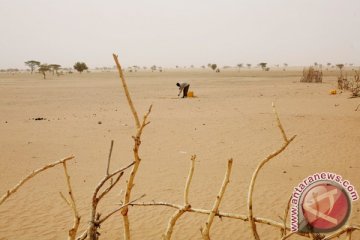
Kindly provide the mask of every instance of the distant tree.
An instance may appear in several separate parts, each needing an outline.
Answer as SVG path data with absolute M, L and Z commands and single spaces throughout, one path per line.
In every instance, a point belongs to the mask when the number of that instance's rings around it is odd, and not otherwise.
M 287 63 L 283 63 L 284 69 L 283 67 L 283 71 L 286 71 L 286 69 L 288 66 L 288 64 Z
M 251 68 L 252 64 L 248 64 L 250 63 L 246 64 L 249 69 Z
M 210 69 L 212 64 L 210 63 L 209 63 L 207 65 Z
M 336 68 L 337 66 L 340 70 L 341 72 L 344 66 L 344 64 L 336 64 Z
M 35 68 L 40 66 L 40 62 L 39 61 L 31 60 L 26 62 L 25 61 L 25 66 L 26 64 L 29 68 L 30 67 L 31 71 L 31 75 L 35 69 Z
M 83 62 L 76 62 L 73 67 L 73 68 L 79 72 L 80 73 L 84 72 L 83 71 L 88 69 L 87 65 Z
M 211 68 L 212 70 L 216 70 L 217 68 L 217 64 L 211 64 Z
M 239 72 L 243 66 L 243 64 L 237 64 L 237 67 L 239 68 Z
M 49 71 L 50 71 L 50 69 L 49 65 L 45 64 L 41 64 L 39 67 L 38 71 L 42 74 L 43 74 L 44 79 L 46 79 L 46 72 Z
M 203 65 L 202 64 L 201 68 L 205 69 L 205 66 Z
M 19 69 L 15 68 L 10 68 L 6 69 L 7 70 L 5 71 L 13 74 L 20 71 Z
M 194 68 L 194 65 L 191 65 L 190 68 Z
M 51 70 L 53 75 L 55 74 L 55 71 L 57 75 L 58 73 L 59 68 L 60 70 L 61 65 L 57 64 L 52 64 L 48 65 L 50 69 Z
M 151 66 L 152 73 L 154 70 L 155 72 L 157 68 L 156 65 L 155 65 Z
M 267 63 L 263 62 L 259 63 L 259 65 L 262 69 L 264 72 L 266 69 Z
M 332 64 L 328 62 L 327 65 L 329 68 Z

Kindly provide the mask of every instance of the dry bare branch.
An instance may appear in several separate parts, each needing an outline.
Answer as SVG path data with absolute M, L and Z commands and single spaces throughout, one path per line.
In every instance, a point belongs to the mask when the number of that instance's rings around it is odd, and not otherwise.
M 291 203 L 292 196 L 291 196 L 288 201 L 287 204 L 286 208 L 284 212 L 283 223 L 284 227 L 281 231 L 281 237 L 282 237 L 286 236 L 287 232 L 286 234 L 287 229 L 286 228 L 287 218 L 289 211 Z
M 253 232 L 254 239 L 259 240 L 259 237 L 256 230 L 256 226 L 253 220 L 253 209 L 252 205 L 253 197 L 253 193 L 256 179 L 259 172 L 264 165 L 272 159 L 278 155 L 285 150 L 290 143 L 294 140 L 296 136 L 293 136 L 288 142 L 284 143 L 282 147 L 278 150 L 274 152 L 267 157 L 263 160 L 260 163 L 255 170 L 252 176 L 252 178 L 250 184 L 248 195 L 248 211 L 251 228 Z
M 121 66 L 119 62 L 118 57 L 116 54 L 113 54 L 113 57 L 117 67 L 119 74 L 120 80 L 121 78 L 123 88 L 126 95 L 127 100 L 133 114 L 135 121 L 137 129 L 138 128 L 140 128 L 140 123 L 138 115 L 134 106 L 128 90 L 127 86 L 123 73 Z
M 141 160 L 139 156 L 139 148 L 141 144 L 141 138 L 142 132 L 145 126 L 149 124 L 151 122 L 147 122 L 147 119 L 151 111 L 152 107 L 152 105 L 151 105 L 148 110 L 147 114 L 144 115 L 142 124 L 141 125 L 139 129 L 138 127 L 137 133 L 135 137 L 133 137 L 134 141 L 134 146 L 133 150 L 134 156 L 134 165 L 130 174 L 129 178 L 127 182 L 127 187 L 123 203 L 126 206 L 122 209 L 121 213 L 123 217 L 124 235 L 124 239 L 126 240 L 130 240 L 130 224 L 128 216 L 128 206 L 127 206 L 130 202 L 131 192 L 134 185 L 135 177 L 139 167 Z
M 132 204 L 146 196 L 146 194 L 143 194 L 143 195 L 133 200 L 127 204 L 125 205 L 123 205 L 115 210 L 108 214 L 98 222 L 99 224 L 99 225 L 105 221 L 114 214 L 118 212 L 124 208 L 125 207 L 130 206 L 128 205 Z
M 282 236 L 281 240 L 285 240 L 290 238 L 292 236 L 298 233 L 296 232 L 291 232 L 288 234 L 284 234 L 286 235 Z
M 233 160 L 231 159 L 229 160 L 228 161 L 227 170 L 219 193 L 216 198 L 216 200 L 206 222 L 204 227 L 202 231 L 202 235 L 204 240 L 210 240 L 210 229 L 211 227 L 215 216 L 218 212 L 219 207 L 227 186 L 230 181 L 229 180 L 231 172 Z
M 177 209 L 181 209 L 184 207 L 183 206 L 175 204 L 164 202 L 142 202 L 144 203 L 139 203 L 129 204 L 129 206 L 162 206 L 169 207 Z M 278 222 L 270 219 L 258 217 L 254 217 L 254 221 L 260 224 L 263 224 L 271 226 L 276 228 L 281 229 L 284 227 L 282 222 Z M 227 218 L 245 221 L 249 221 L 248 215 L 230 213 L 218 212 L 217 212 L 215 216 L 217 216 L 221 218 Z M 188 212 L 196 213 L 200 214 L 209 215 L 211 212 L 211 210 L 202 209 L 194 208 L 190 207 L 187 211 Z M 309 234 L 297 233 L 296 232 L 297 235 L 304 236 L 309 238 Z M 286 226 L 287 230 L 290 230 L 290 227 Z
M 277 120 L 278 126 L 282 134 L 284 141 L 284 143 L 282 147 L 278 150 L 274 152 L 261 161 L 253 173 L 248 192 L 248 199 L 247 203 L 248 207 L 249 220 L 253 235 L 253 236 L 255 240 L 259 240 L 260 239 L 256 229 L 256 225 L 254 220 L 253 217 L 253 193 L 256 180 L 258 174 L 261 169 L 265 164 L 278 155 L 284 151 L 291 142 L 295 139 L 296 135 L 289 139 L 289 141 L 287 137 L 276 110 L 274 104 L 273 105 L 273 110 L 275 114 Z
M 111 182 L 110 186 L 103 191 L 99 196 L 97 199 L 97 201 L 100 201 L 107 193 L 111 191 L 111 190 L 118 182 L 122 176 L 123 176 L 124 172 L 120 172 L 120 173 L 117 177 L 114 182 Z
M 62 192 L 59 192 L 60 196 L 71 209 L 71 204 L 70 203 L 67 199 L 63 194 Z
M 351 233 L 348 232 L 350 232 L 357 231 L 355 230 L 360 230 L 360 226 L 347 226 L 343 228 L 334 233 L 327 236 L 322 240 L 329 240 L 337 238 L 342 235 L 342 234 L 347 233 L 347 237 L 350 237 L 351 240 Z
M 109 172 L 110 164 L 112 153 L 114 142 L 114 140 L 111 140 L 111 143 L 109 152 L 108 159 L 107 168 L 106 175 L 107 175 L 111 174 Z
M 64 172 L 68 189 L 68 193 L 70 197 L 70 201 L 67 201 L 69 205 L 73 211 L 74 219 L 73 227 L 69 230 L 68 237 L 69 240 L 75 240 L 76 238 L 77 231 L 80 224 L 80 220 L 81 218 L 79 214 L 76 206 L 76 202 L 74 197 L 72 188 L 71 186 L 70 177 L 67 170 L 66 161 L 65 161 L 61 164 L 63 164 Z M 64 199 L 65 200 L 66 200 L 65 196 L 64 196 L 61 194 Z
M 163 239 L 168 240 L 170 240 L 172 235 L 173 230 L 177 220 L 182 216 L 182 214 L 189 210 L 190 206 L 188 198 L 190 186 L 194 171 L 196 155 L 191 156 L 191 162 L 189 171 L 185 186 L 184 195 L 184 206 L 180 209 L 177 210 L 171 217 L 168 223 L 167 228 L 164 235 L 163 234 Z
M 190 205 L 185 205 L 184 207 L 176 211 L 171 217 L 168 223 L 168 225 L 164 235 L 163 234 L 163 239 L 166 240 L 170 240 L 173 232 L 173 230 L 177 220 L 187 211 L 188 211 L 188 208 L 190 208 Z
M 144 127 L 151 122 L 146 122 L 147 118 L 151 111 L 152 105 L 150 107 L 147 113 L 144 117 L 141 126 L 140 123 L 139 118 L 129 93 L 123 72 L 120 64 L 118 60 L 118 56 L 116 54 L 112 54 L 117 67 L 120 79 L 121 79 L 124 91 L 128 101 L 129 106 L 133 114 L 135 122 L 137 129 L 137 133 L 135 137 L 133 137 L 134 141 L 134 150 L 133 148 L 134 156 L 134 161 L 135 163 L 132 170 L 128 180 L 127 187 L 123 203 L 126 206 L 122 209 L 121 213 L 123 217 L 124 235 L 124 240 L 130 240 L 130 225 L 128 215 L 128 208 L 127 204 L 129 204 L 130 200 L 131 192 L 133 187 L 136 174 L 141 160 L 139 156 L 138 152 L 141 142 L 141 135 Z
M 359 111 L 358 110 L 360 106 L 360 104 L 356 107 L 355 111 Z
M 77 239 L 78 240 L 85 240 L 87 238 L 88 230 L 84 231 Z
M 190 186 L 192 179 L 194 171 L 195 165 L 196 155 L 193 155 L 191 158 L 191 163 L 188 175 L 186 182 L 184 194 L 184 205 L 190 205 L 189 202 L 188 198 Z
M 352 238 L 352 231 L 347 231 L 346 236 L 346 240 L 351 240 Z
M 281 123 L 280 119 L 276 110 L 275 104 L 273 102 L 272 104 L 273 112 L 275 116 L 277 121 L 278 127 L 280 130 L 282 134 L 284 142 L 288 142 L 289 141 L 287 137 L 284 129 Z
M 39 169 L 35 170 L 24 178 L 19 182 L 11 189 L 8 190 L 0 199 L 0 205 L 2 204 L 13 194 L 25 183 L 38 174 L 48 169 L 56 166 L 70 160 L 74 158 L 74 156 L 71 156 L 50 164 L 48 164 L 43 167 Z
M 100 226 L 99 219 L 99 214 L 97 211 L 97 207 L 100 200 L 118 183 L 120 179 L 123 175 L 124 171 L 129 168 L 135 164 L 135 162 L 133 162 L 128 165 L 127 166 L 117 170 L 110 174 L 105 176 L 98 184 L 93 194 L 92 201 L 92 206 L 91 217 L 88 230 L 87 231 L 87 237 L 88 235 L 91 240 L 96 240 L 98 237 L 98 232 L 97 230 Z M 111 178 L 117 175 L 118 173 L 118 175 L 114 182 L 111 183 L 109 187 L 99 194 L 100 190 L 108 180 L 113 179 Z

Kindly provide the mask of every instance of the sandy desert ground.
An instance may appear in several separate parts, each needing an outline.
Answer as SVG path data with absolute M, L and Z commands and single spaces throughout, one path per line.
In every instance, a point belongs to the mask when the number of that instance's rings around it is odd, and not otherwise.
M 151 123 L 144 131 L 140 153 L 142 160 L 133 191 L 133 197 L 147 194 L 143 201 L 155 200 L 182 204 L 184 186 L 192 153 L 197 155 L 195 172 L 190 191 L 190 201 L 193 207 L 210 209 L 220 188 L 229 157 L 234 159 L 231 180 L 220 208 L 221 211 L 246 214 L 246 199 L 248 187 L 253 170 L 262 159 L 282 145 L 282 136 L 277 128 L 271 105 L 275 101 L 282 122 L 288 135 L 298 135 L 283 154 L 265 166 L 257 181 L 254 197 L 254 215 L 270 218 L 279 221 L 294 187 L 304 178 L 316 172 L 325 171 L 335 172 L 350 180 L 360 192 L 360 127 L 360 111 L 353 111 L 360 103 L 360 98 L 349 99 L 349 92 L 330 96 L 329 91 L 335 88 L 337 71 L 325 71 L 324 84 L 308 84 L 299 82 L 301 70 L 290 70 L 265 72 L 254 70 L 229 70 L 216 73 L 209 70 L 193 70 L 126 73 L 127 82 L 139 114 L 143 115 L 151 103 L 154 108 L 149 118 Z M 75 196 L 82 219 L 80 232 L 86 228 L 90 213 L 91 195 L 96 185 L 105 173 L 110 140 L 115 140 L 111 170 L 132 162 L 134 123 L 116 72 L 88 73 L 49 77 L 45 80 L 38 74 L 20 73 L 13 75 L 5 73 L 0 74 L 0 170 L 0 194 L 4 193 L 32 170 L 70 155 L 74 154 L 76 158 L 69 166 Z M 67 192 L 63 169 L 59 166 L 39 175 L 24 186 L 0 207 L 0 239 L 65 239 L 72 224 L 72 212 L 60 197 L 59 192 Z M 169 218 L 175 210 L 163 207 L 133 207 L 129 213 L 133 239 L 160 239 Z M 252 239 L 248 222 L 226 219 L 216 219 L 211 232 L 212 239 Z M 200 228 L 206 222 L 206 216 L 187 212 L 177 223 L 173 239 L 201 239 Z M 123 239 L 122 219 L 119 213 L 101 227 L 101 239 Z M 126 172 L 121 184 L 109 195 L 100 207 L 100 211 L 104 214 L 116 208 L 122 198 L 120 194 L 125 185 Z M 197 98 L 177 99 L 176 81 L 188 81 Z M 279 239 L 279 230 L 266 226 L 258 225 L 261 239 Z M 360 224 L 360 200 L 354 204 L 350 222 Z M 360 232 L 356 232 L 353 239 L 360 239 Z M 39 117 L 47 118 L 41 121 L 32 120 Z

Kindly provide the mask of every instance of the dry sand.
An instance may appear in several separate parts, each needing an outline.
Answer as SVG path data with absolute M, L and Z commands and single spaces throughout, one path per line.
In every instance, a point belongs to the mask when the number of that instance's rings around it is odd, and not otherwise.
M 143 159 L 135 183 L 133 197 L 146 193 L 145 201 L 155 200 L 182 204 L 184 186 L 192 153 L 197 155 L 195 173 L 190 192 L 190 201 L 193 207 L 210 209 L 217 194 L 225 172 L 227 159 L 234 158 L 233 171 L 230 183 L 221 206 L 221 211 L 246 214 L 246 199 L 248 187 L 252 173 L 259 161 L 282 145 L 282 138 L 273 115 L 271 104 L 274 100 L 288 136 L 296 134 L 297 138 L 282 155 L 265 166 L 258 179 L 255 190 L 254 212 L 256 216 L 266 217 L 279 221 L 294 186 L 310 174 L 321 171 L 335 172 L 349 179 L 360 192 L 359 158 L 360 154 L 360 111 L 354 111 L 360 99 L 348 99 L 349 93 L 329 95 L 329 90 L 335 88 L 336 72 L 325 72 L 324 84 L 307 84 L 299 82 L 301 71 L 223 71 L 217 74 L 208 70 L 166 71 L 162 73 L 142 72 L 126 74 L 129 87 L 139 114 L 143 115 L 150 104 L 154 105 L 150 116 L 151 124 L 145 129 L 140 153 Z M 87 227 L 91 195 L 97 183 L 105 173 L 108 151 L 111 139 L 115 139 L 112 170 L 132 161 L 132 136 L 134 132 L 134 123 L 116 72 L 75 74 L 56 77 L 50 76 L 45 80 L 38 74 L 21 73 L 17 74 L 0 74 L 0 145 L 1 157 L 0 194 L 4 193 L 32 170 L 72 154 L 77 157 L 69 165 L 75 195 L 82 219 L 80 232 Z M 39 175 L 28 183 L 0 207 L 0 239 L 65 239 L 72 224 L 72 213 L 58 194 L 67 192 L 62 167 L 57 167 Z M 133 239 L 160 239 L 169 218 L 175 210 L 162 207 L 130 208 L 130 219 Z M 216 219 L 211 232 L 212 239 L 252 239 L 248 223 L 226 219 Z M 199 228 L 206 222 L 206 216 L 187 213 L 179 220 L 174 233 L 174 239 L 201 239 Z M 118 214 L 101 227 L 101 239 L 122 239 L 122 219 Z M 105 213 L 115 208 L 120 201 L 120 193 L 125 185 L 124 180 L 100 206 L 100 212 Z M 176 81 L 188 81 L 197 98 L 189 99 L 177 99 Z M 278 239 L 279 230 L 267 226 L 257 225 L 261 239 Z M 360 224 L 360 200 L 354 203 L 350 222 Z M 360 232 L 354 234 L 354 239 L 360 239 Z M 34 121 L 39 116 L 47 120 Z

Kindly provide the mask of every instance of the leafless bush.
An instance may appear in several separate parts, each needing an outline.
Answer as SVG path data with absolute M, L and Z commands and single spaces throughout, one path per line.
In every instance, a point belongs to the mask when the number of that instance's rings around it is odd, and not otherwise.
M 321 83 L 322 81 L 323 74 L 321 70 L 316 68 L 316 70 L 314 67 L 310 66 L 309 68 L 304 68 L 303 71 L 303 75 L 301 79 L 300 78 L 300 82 L 315 83 Z
M 351 97 L 360 97 L 360 79 L 359 72 L 355 70 L 354 72 L 354 76 L 348 80 L 348 76 L 347 78 L 346 74 L 344 78 L 342 71 L 340 71 L 340 75 L 338 78 L 338 88 L 341 90 L 347 90 L 351 92 Z

